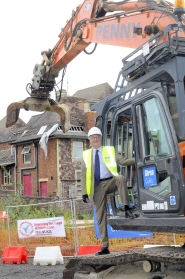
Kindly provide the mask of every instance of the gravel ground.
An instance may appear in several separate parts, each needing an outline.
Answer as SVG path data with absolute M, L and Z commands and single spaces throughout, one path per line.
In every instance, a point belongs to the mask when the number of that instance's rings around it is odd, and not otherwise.
M 39 266 L 41 265 L 34 266 L 33 263 L 33 258 L 29 258 L 29 263 L 27 264 L 23 263 L 19 265 L 15 264 L 11 265 L 11 264 L 4 263 L 6 264 L 1 264 L 1 257 L 0 260 L 0 278 L 3 279 L 35 279 L 33 278 L 40 279 L 48 278 L 51 279 L 59 279 L 63 278 L 63 272 L 65 265 L 67 262 L 67 260 L 64 260 L 64 265 L 58 264 L 54 266 Z

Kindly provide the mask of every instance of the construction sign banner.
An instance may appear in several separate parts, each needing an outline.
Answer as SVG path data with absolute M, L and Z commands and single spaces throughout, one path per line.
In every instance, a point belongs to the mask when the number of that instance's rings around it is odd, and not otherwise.
M 18 220 L 17 222 L 18 234 L 19 238 L 23 238 L 42 237 L 66 237 L 66 235 L 64 225 L 64 217 L 55 217 L 51 218 L 38 219 Z

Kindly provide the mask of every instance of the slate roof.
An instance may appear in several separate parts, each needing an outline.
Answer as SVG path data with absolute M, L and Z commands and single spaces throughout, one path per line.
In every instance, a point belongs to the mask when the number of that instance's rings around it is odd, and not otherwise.
M 0 135 L 3 135 L 8 134 L 12 131 L 22 128 L 26 126 L 26 124 L 20 117 L 18 120 L 15 124 L 10 127 L 6 128 L 6 115 L 0 122 Z
M 60 118 L 57 113 L 47 111 L 42 114 L 36 115 L 37 116 L 32 116 L 31 118 L 22 132 L 22 135 L 16 139 L 13 143 L 14 144 L 22 143 L 27 142 L 33 140 L 38 140 L 42 137 L 42 133 L 41 135 L 37 135 L 39 131 L 42 126 L 47 126 L 47 127 L 44 132 L 46 132 L 51 129 L 54 125 L 58 123 L 60 127 Z M 79 129 L 79 131 L 72 131 L 72 129 L 68 131 L 68 132 L 64 134 L 62 130 L 59 128 L 59 130 L 52 133 L 52 137 L 74 138 L 87 138 L 87 134 L 83 131 Z
M 31 128 L 40 126 L 39 127 L 47 125 L 53 125 L 60 122 L 60 117 L 57 113 L 53 112 L 45 111 L 44 113 L 33 116 L 30 119 L 26 126 L 26 129 L 33 129 Z
M 5 166 L 12 164 L 15 164 L 15 150 L 13 147 L 11 151 L 11 149 L 1 150 L 0 153 L 0 164 L 3 164 Z
M 110 95 L 113 93 L 113 89 L 107 82 L 102 84 L 101 84 L 87 88 L 80 90 L 79 90 L 72 96 L 86 99 L 101 100 Z

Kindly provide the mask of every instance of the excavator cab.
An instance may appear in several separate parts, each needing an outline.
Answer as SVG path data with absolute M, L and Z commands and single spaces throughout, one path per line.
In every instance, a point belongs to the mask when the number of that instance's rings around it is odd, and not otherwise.
M 173 137 L 174 130 L 170 131 L 169 120 L 171 116 L 164 112 L 167 108 L 160 97 L 159 92 L 153 90 L 144 98 L 140 99 L 140 97 L 131 105 L 117 111 L 113 118 L 114 118 L 113 126 L 115 131 L 116 137 L 113 138 L 113 144 L 118 152 L 122 153 L 127 157 L 135 157 L 136 169 L 133 175 L 132 167 L 121 167 L 121 172 L 126 178 L 127 186 L 132 189 L 135 185 L 135 183 L 139 184 L 138 194 L 139 203 L 141 207 L 140 209 L 143 215 L 148 216 L 166 215 L 171 216 L 178 214 L 184 214 L 183 199 L 184 201 L 184 191 L 183 186 L 184 180 L 182 176 L 183 171 L 177 138 Z M 134 203 L 134 196 L 131 189 L 131 199 Z M 125 122 L 126 119 L 131 119 L 127 122 Z
M 130 201 L 134 206 L 138 215 L 140 215 L 138 219 L 130 220 L 126 219 L 121 209 L 119 196 L 115 194 L 111 196 L 112 214 L 108 213 L 108 224 L 117 230 L 130 230 L 160 232 L 180 232 L 185 231 L 185 221 L 184 217 L 185 205 L 185 191 L 183 166 L 180 153 L 179 144 L 184 146 L 184 141 L 178 142 L 170 112 L 159 87 L 148 90 L 140 94 L 131 100 L 123 101 L 116 107 L 111 108 L 105 120 L 103 145 L 111 145 L 115 146 L 116 151 L 128 158 L 135 157 L 135 166 L 120 166 L 120 174 L 124 174 L 130 196 Z M 181 227 L 179 225 L 177 216 L 181 219 Z
M 185 89 L 184 85 L 185 77 L 184 67 L 185 59 L 185 52 L 182 53 L 182 45 L 185 45 L 185 40 L 177 36 L 160 45 L 150 48 L 149 55 L 140 54 L 132 60 L 127 56 L 127 60 L 123 59 L 123 67 L 119 75 L 113 94 L 102 101 L 93 106 L 92 109 L 97 111 L 99 116 L 96 125 L 101 129 L 104 136 L 103 141 L 103 145 L 113 145 L 117 151 L 126 157 L 135 157 L 135 167 L 124 167 L 120 166 L 120 173 L 125 176 L 130 196 L 130 201 L 134 206 L 139 217 L 133 220 L 126 218 L 120 204 L 120 200 L 116 193 L 110 197 L 112 208 L 111 213 L 108 209 L 107 220 L 108 224 L 112 226 L 114 230 L 128 230 L 158 232 L 164 232 L 185 233 L 185 217 L 184 219 L 185 205 L 184 158 L 185 150 L 184 115 L 185 99 L 184 95 Z M 176 52 L 172 54 L 173 44 L 176 48 Z M 174 25 L 170 27 L 174 30 Z

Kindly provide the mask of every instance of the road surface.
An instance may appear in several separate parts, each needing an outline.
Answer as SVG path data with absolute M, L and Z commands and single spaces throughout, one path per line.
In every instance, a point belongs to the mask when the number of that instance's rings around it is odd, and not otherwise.
M 1 257 L 0 260 L 0 278 L 3 279 L 45 279 L 43 278 L 50 279 L 61 279 L 63 276 L 63 271 L 64 267 L 68 260 L 64 260 L 65 264 L 64 265 L 58 264 L 54 266 L 39 266 L 41 265 L 34 266 L 33 263 L 33 258 L 29 258 L 29 263 L 27 264 L 23 263 L 19 265 L 15 264 L 11 265 L 11 264 L 4 263 L 6 264 L 1 264 Z

